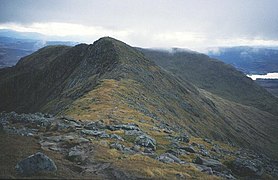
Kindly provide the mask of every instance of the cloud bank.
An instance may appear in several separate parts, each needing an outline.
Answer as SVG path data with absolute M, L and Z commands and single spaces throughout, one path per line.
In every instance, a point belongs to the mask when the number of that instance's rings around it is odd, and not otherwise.
M 193 49 L 199 49 L 204 47 L 217 46 L 252 45 L 278 45 L 278 12 L 276 9 L 278 6 L 278 0 L 235 0 L 231 1 L 225 0 L 212 0 L 208 1 L 202 0 L 183 0 L 160 0 L 154 1 L 140 0 L 111 0 L 107 1 L 95 0 L 81 0 L 77 1 L 73 0 L 35 0 L 37 1 L 29 0 L 22 1 L 10 0 L 2 0 L 0 8 L 0 29 L 7 28 L 20 31 L 27 31 L 38 32 L 50 36 L 57 36 L 69 40 L 81 41 L 89 43 L 102 36 L 112 36 L 127 42 L 134 46 L 153 47 L 181 47 Z

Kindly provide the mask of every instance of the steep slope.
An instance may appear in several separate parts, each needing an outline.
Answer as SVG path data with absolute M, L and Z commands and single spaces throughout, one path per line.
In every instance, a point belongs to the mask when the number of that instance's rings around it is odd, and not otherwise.
M 146 57 L 156 62 L 160 66 L 185 80 L 191 82 L 199 87 L 224 98 L 235 102 L 258 108 L 276 115 L 278 114 L 278 99 L 243 74 L 231 66 L 217 60 L 209 58 L 209 57 L 203 54 L 198 53 L 179 50 L 174 51 L 170 53 L 168 51 L 145 49 L 138 49 L 145 54 Z
M 188 132 L 192 135 L 211 138 L 217 140 L 238 144 L 242 146 L 254 148 L 277 157 L 277 134 L 275 130 L 277 126 L 277 117 L 263 111 L 224 100 L 218 97 L 199 90 L 193 85 L 186 81 L 182 81 L 163 70 L 135 49 L 121 42 L 111 38 L 102 38 L 91 45 L 82 44 L 71 48 L 62 46 L 47 47 L 23 59 L 14 67 L 0 71 L 0 96 L 1 100 L 0 107 L 1 111 L 35 112 L 39 111 L 69 115 L 84 120 L 88 119 L 93 120 L 101 119 L 108 124 L 112 124 L 116 122 L 126 123 L 131 122 L 138 123 L 140 119 L 147 119 L 147 123 L 140 124 L 144 130 L 162 124 L 168 124 L 176 133 Z M 157 137 L 163 139 L 159 143 L 163 144 L 165 137 Z M 161 150 L 166 149 L 163 145 Z

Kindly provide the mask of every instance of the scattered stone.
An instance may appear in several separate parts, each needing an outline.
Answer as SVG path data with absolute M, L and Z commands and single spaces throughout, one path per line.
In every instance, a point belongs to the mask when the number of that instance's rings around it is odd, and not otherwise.
M 140 131 L 140 127 L 139 129 L 138 125 L 134 124 L 123 124 L 119 125 L 113 125 L 107 126 L 107 130 L 108 129 L 112 131 L 123 129 L 124 130 L 135 130 Z
M 221 171 L 226 170 L 227 170 L 226 166 L 225 166 L 219 161 L 211 159 L 205 159 L 198 156 L 197 156 L 195 160 L 193 162 L 197 164 L 207 166 L 212 168 L 213 170 L 221 172 Z
M 160 130 L 159 128 L 154 126 L 155 127 L 150 128 L 150 130 L 154 131 L 161 132 L 161 128 Z
M 146 122 L 146 120 L 140 119 L 139 122 L 144 123 Z
M 168 153 L 163 153 L 165 154 L 161 154 L 158 158 L 157 156 L 157 160 L 158 160 L 165 163 L 172 163 L 174 162 L 179 163 L 183 163 L 180 159 L 172 154 Z
M 103 138 L 110 138 L 110 135 L 105 133 L 102 134 L 98 137 Z
M 110 137 L 112 139 L 121 140 L 119 141 L 124 141 L 124 139 L 120 136 L 116 134 L 111 134 Z
M 186 147 L 179 147 L 179 148 L 191 153 L 196 153 L 196 152 L 193 146 L 188 146 Z
M 203 140 L 208 143 L 211 144 L 212 144 L 212 140 L 208 139 L 209 138 L 204 138 Z
M 190 139 L 188 135 L 187 134 L 183 134 L 180 136 L 176 137 L 177 140 L 182 142 L 189 143 Z
M 190 144 L 193 146 L 199 147 L 199 144 L 198 144 L 194 142 Z
M 172 134 L 174 132 L 172 130 L 164 129 L 163 128 L 163 132 L 168 134 Z
M 156 143 L 155 139 L 154 139 L 147 135 L 140 135 L 142 136 L 138 136 L 135 140 L 135 142 L 136 144 L 144 147 L 148 147 L 154 150 L 156 149 Z
M 202 148 L 202 149 L 199 150 L 199 154 L 203 155 L 204 156 L 209 156 L 209 152 L 206 150 Z
M 81 137 L 80 137 L 78 140 L 79 143 L 89 143 L 91 141 L 85 138 Z
M 137 145 L 135 145 L 130 149 L 136 152 L 140 152 L 141 151 L 141 147 Z
M 240 176 L 261 176 L 263 173 L 263 169 L 261 165 L 257 162 L 253 160 L 252 160 L 237 158 L 233 163 L 232 168 L 233 172 L 239 175 Z
M 144 134 L 144 132 L 136 130 L 126 130 L 125 133 L 125 135 L 132 136 L 139 136 Z
M 90 130 L 82 130 L 81 132 L 86 135 L 96 136 L 100 136 L 106 133 L 104 131 Z
M 49 141 L 56 142 L 60 142 L 62 139 L 62 137 L 60 136 L 52 136 L 44 138 Z
M 149 154 L 154 152 L 153 149 L 149 148 L 144 148 L 144 151 L 142 152 Z
M 130 148 L 128 147 L 124 147 L 122 151 L 123 153 L 128 154 L 134 154 L 136 152 L 134 151 Z
M 93 130 L 104 129 L 106 128 L 106 125 L 101 121 L 97 121 L 95 122 L 91 122 L 85 125 L 84 128 L 89 130 Z
M 76 146 L 72 148 L 71 148 L 68 154 L 68 157 L 67 158 L 71 161 L 77 162 L 81 162 L 81 163 L 85 161 L 86 157 L 85 155 L 85 151 L 83 151 L 80 147 Z
M 210 175 L 213 175 L 213 172 L 211 167 L 209 167 L 202 165 L 196 165 L 197 168 L 202 172 L 204 172 Z
M 28 133 L 27 136 L 34 136 L 34 134 L 32 133 Z
M 220 153 L 220 148 L 219 147 L 214 145 L 211 150 L 212 151 L 218 153 Z
M 123 151 L 125 147 L 125 146 L 119 143 L 115 142 L 110 144 L 110 148 L 113 148 L 119 150 L 119 151 Z
M 180 154 L 178 150 L 176 149 L 169 149 L 171 150 L 167 150 L 166 153 L 168 153 L 172 154 L 176 156 L 179 156 Z
M 178 148 L 182 146 L 178 143 L 180 142 L 174 141 L 171 142 L 171 147 L 174 148 Z
M 222 173 L 220 172 L 214 171 L 214 175 L 221 177 L 224 179 L 232 180 L 236 180 L 236 178 L 229 172 Z
M 30 176 L 42 171 L 56 171 L 57 169 L 56 165 L 55 165 L 54 161 L 44 154 L 40 152 L 37 153 L 26 158 L 20 161 L 16 166 L 16 171 L 20 174 L 24 176 Z

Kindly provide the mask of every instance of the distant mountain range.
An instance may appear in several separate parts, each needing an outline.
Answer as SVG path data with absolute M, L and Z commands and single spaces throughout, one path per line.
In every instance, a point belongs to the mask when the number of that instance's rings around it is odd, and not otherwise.
M 0 30 L 0 68 L 13 66 L 17 63 L 20 58 L 30 54 L 35 51 L 45 46 L 52 45 L 64 45 L 73 46 L 77 44 L 76 42 L 64 41 L 44 41 L 45 37 L 42 35 L 38 33 L 19 32 L 8 30 Z
M 230 64 L 234 66 L 241 71 L 247 74 L 264 74 L 278 71 L 278 47 L 256 47 L 241 46 L 237 47 L 215 48 L 218 50 L 212 50 L 207 53 L 210 57 L 218 59 L 228 64 Z

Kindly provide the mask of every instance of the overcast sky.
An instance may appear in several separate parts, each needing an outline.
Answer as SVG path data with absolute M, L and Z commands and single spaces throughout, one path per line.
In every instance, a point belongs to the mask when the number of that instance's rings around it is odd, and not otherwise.
M 0 29 L 11 29 L 19 31 L 27 31 L 38 32 L 46 35 L 57 36 L 62 39 L 91 43 L 102 36 L 111 36 L 126 42 L 134 46 L 149 47 L 179 47 L 197 50 L 204 47 L 223 46 L 246 45 L 278 45 L 278 0 L 152 0 L 47 0 L 0 0 Z

